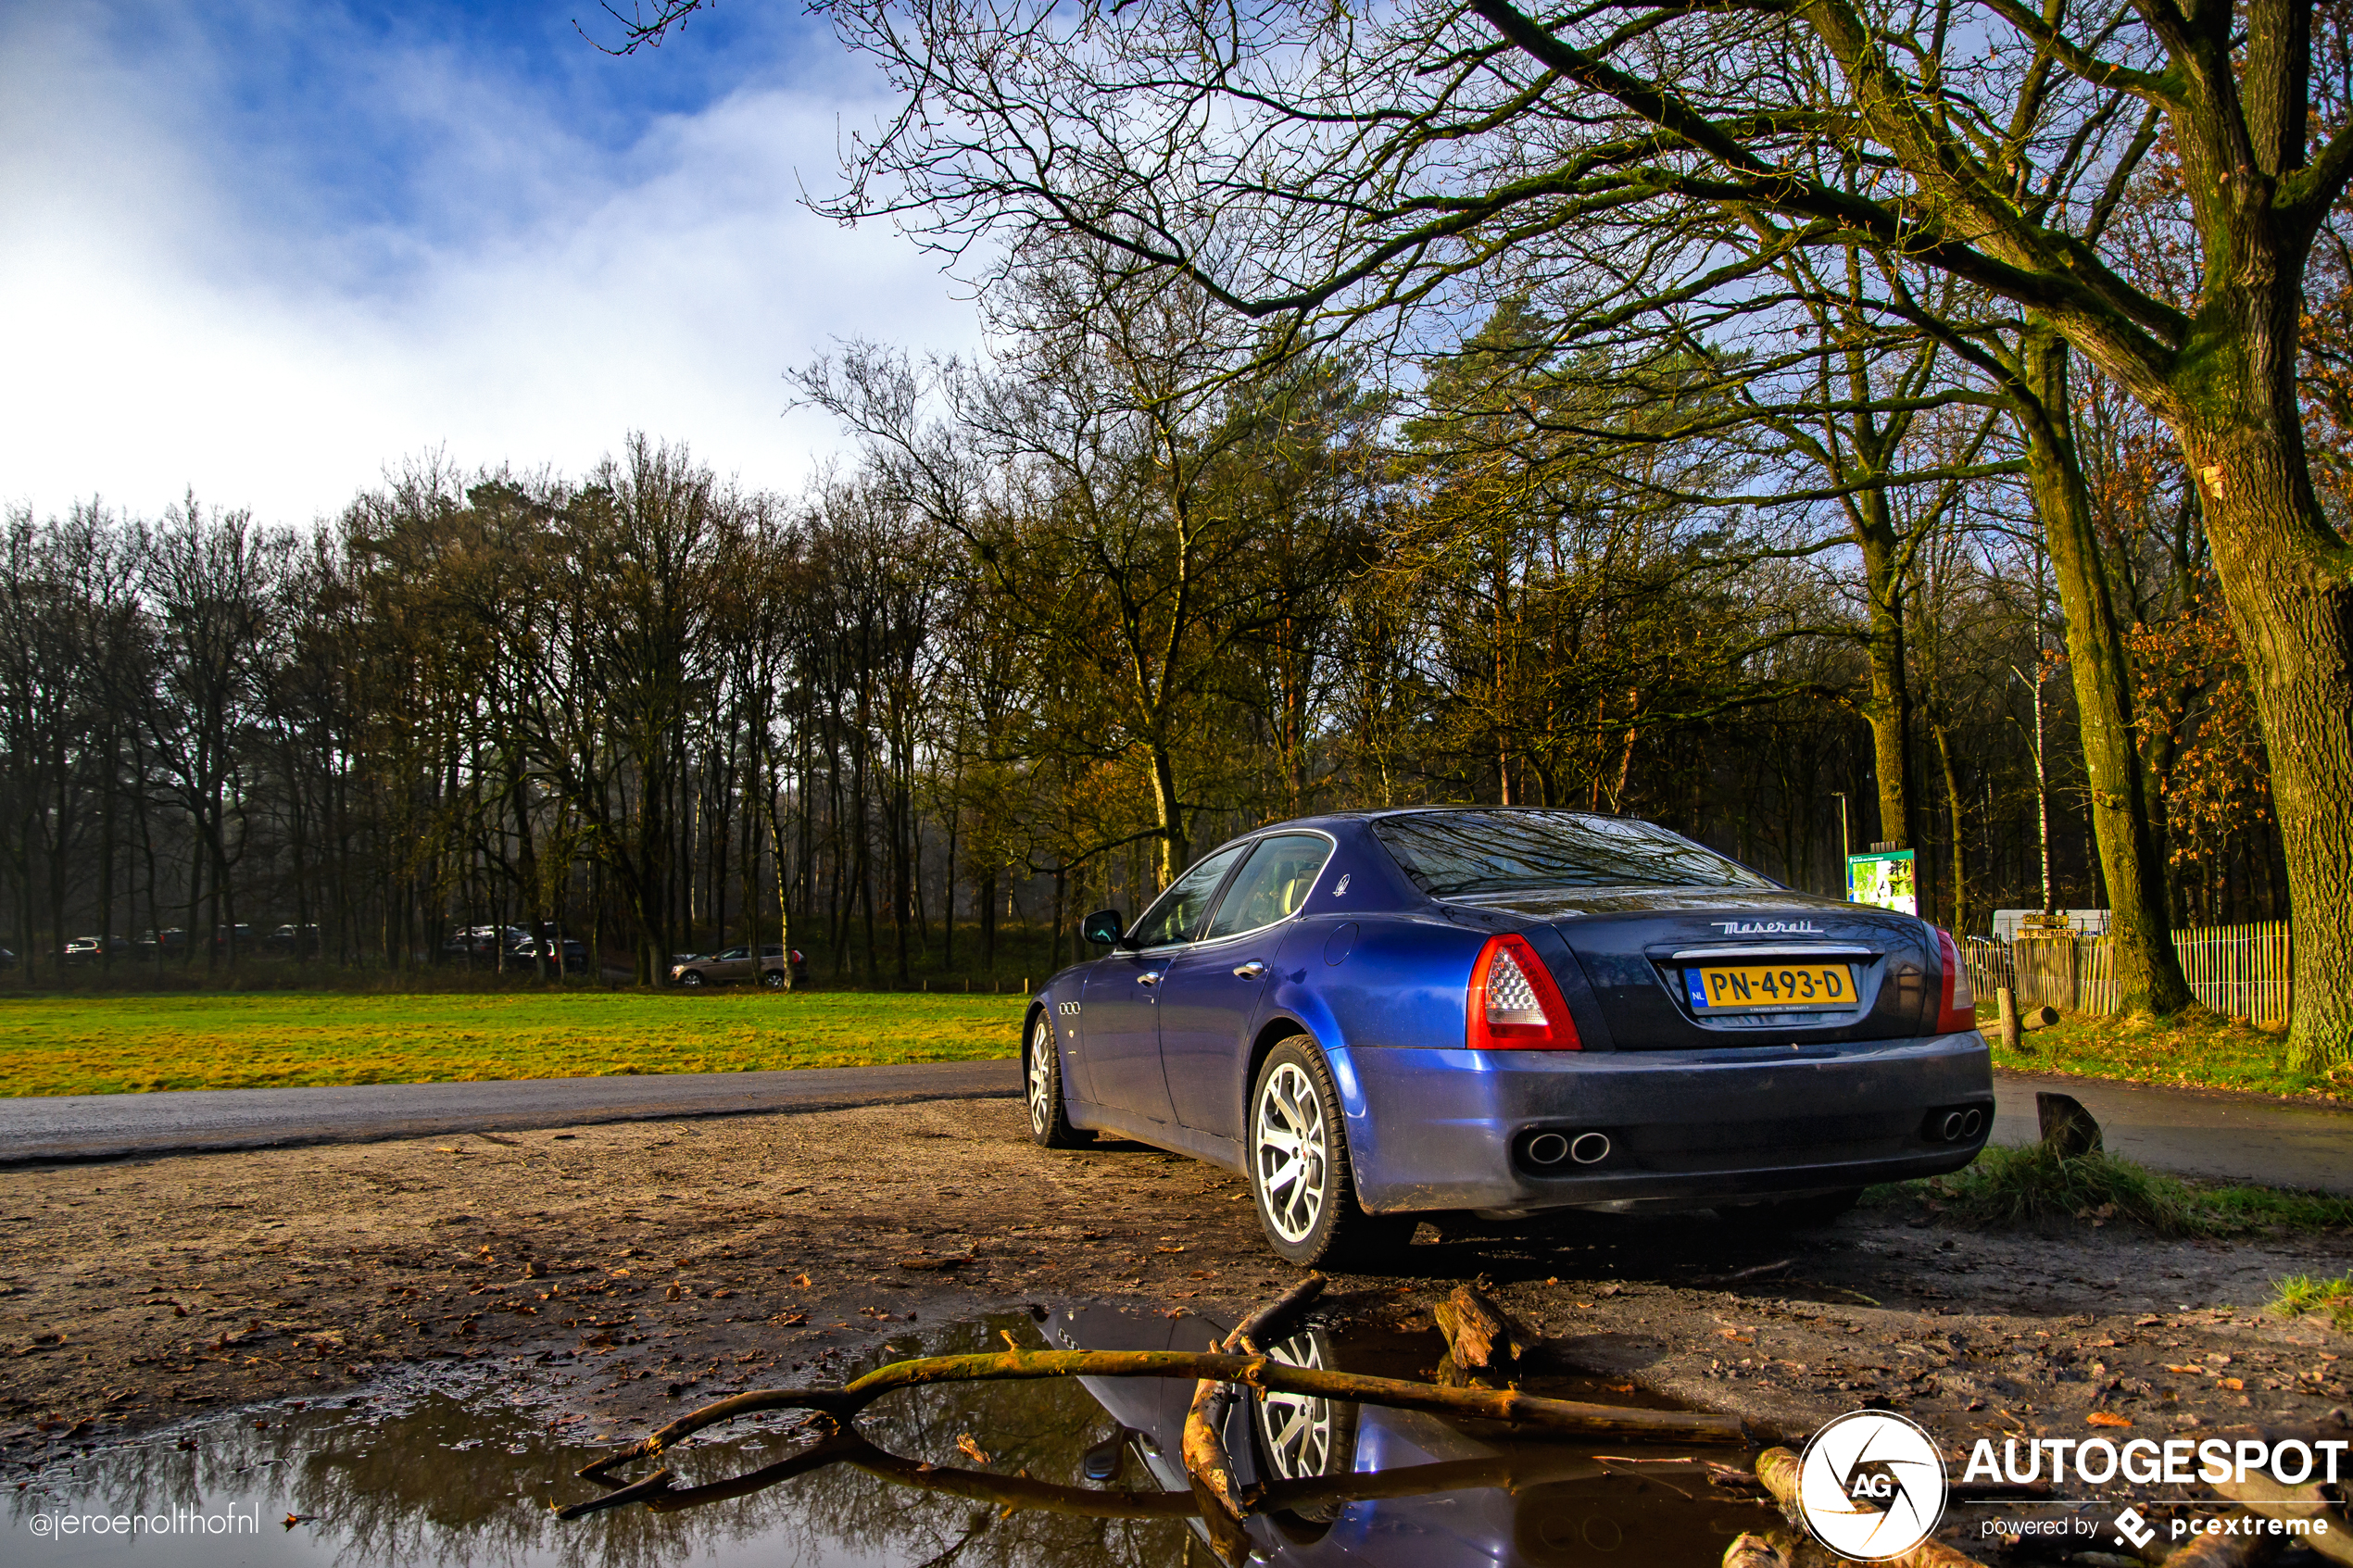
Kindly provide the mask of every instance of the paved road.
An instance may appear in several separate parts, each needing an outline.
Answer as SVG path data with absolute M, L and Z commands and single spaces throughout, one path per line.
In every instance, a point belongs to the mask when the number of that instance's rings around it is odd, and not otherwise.
M 0 1165 L 376 1139 L 483 1130 L 502 1131 L 632 1120 L 780 1110 L 808 1111 L 901 1100 L 1008 1097 L 1019 1093 L 1018 1065 L 1009 1060 L 854 1068 L 361 1086 L 179 1092 L 0 1099 Z
M 2058 1076 L 2002 1072 L 1996 1073 L 1995 1142 L 2014 1145 L 2033 1142 L 2040 1136 L 2034 1094 L 2039 1090 L 2073 1095 L 2101 1123 L 2106 1148 L 2154 1169 L 2182 1175 L 2353 1195 L 2353 1112 L 2233 1095 L 2112 1084 Z
M 912 1099 L 1007 1097 L 1019 1093 L 1017 1065 L 1000 1060 L 842 1069 L 0 1099 L 0 1165 L 585 1124 L 602 1122 L 777 1110 L 814 1110 Z M 2353 1113 L 2232 1096 L 2005 1073 L 1997 1074 L 1996 1141 L 2020 1145 L 2039 1135 L 2033 1094 L 2040 1088 L 2073 1094 L 2096 1116 L 2110 1150 L 2171 1173 L 2353 1194 Z

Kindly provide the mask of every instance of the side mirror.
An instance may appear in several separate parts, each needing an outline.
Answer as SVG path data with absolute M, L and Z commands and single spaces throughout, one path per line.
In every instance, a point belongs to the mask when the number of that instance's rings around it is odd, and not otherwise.
M 1124 918 L 1116 909 L 1105 909 L 1088 914 L 1080 923 L 1080 935 L 1088 942 L 1099 946 L 1113 947 L 1118 946 L 1124 934 Z

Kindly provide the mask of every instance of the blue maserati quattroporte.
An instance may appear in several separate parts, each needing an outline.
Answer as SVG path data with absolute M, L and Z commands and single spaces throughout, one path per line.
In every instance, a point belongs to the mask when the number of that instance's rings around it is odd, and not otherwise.
M 1818 1223 L 1845 1210 L 1865 1185 L 1960 1169 L 1983 1147 L 1994 1111 L 1989 1050 L 1975 1026 L 1970 983 L 1950 935 L 1916 918 L 1793 891 L 1669 831 L 1634 820 L 1543 809 L 1450 808 L 1339 814 L 1267 826 L 1215 849 L 1177 878 L 1130 929 L 1115 909 L 1087 916 L 1084 935 L 1109 952 L 1048 980 L 1025 1019 L 1025 1072 L 1033 1135 L 1054 1148 L 1112 1132 L 1243 1172 L 1269 1243 L 1290 1261 L 1376 1263 L 1423 1215 L 1466 1210 L 1501 1218 L 1567 1207 L 1618 1210 L 1713 1207 L 1760 1223 Z

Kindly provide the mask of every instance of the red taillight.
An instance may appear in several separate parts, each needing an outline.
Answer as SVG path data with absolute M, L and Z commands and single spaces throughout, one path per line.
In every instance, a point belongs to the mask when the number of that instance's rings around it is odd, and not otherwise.
M 1470 1049 L 1580 1049 L 1581 1044 L 1567 1009 L 1547 968 L 1524 938 L 1509 935 L 1491 937 L 1480 952 L 1471 973 L 1466 1000 L 1467 1022 L 1466 1043 Z
M 1975 1029 L 1973 987 L 1955 938 L 1947 932 L 1939 927 L 1936 931 L 1944 973 L 1941 1006 L 1937 1029 L 1941 1035 Z

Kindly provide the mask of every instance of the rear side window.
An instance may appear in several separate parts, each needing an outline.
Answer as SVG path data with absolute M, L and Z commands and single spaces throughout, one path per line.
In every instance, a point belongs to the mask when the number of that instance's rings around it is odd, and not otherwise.
M 1647 822 L 1562 810 L 1469 810 L 1384 816 L 1372 822 L 1373 831 L 1416 885 L 1430 897 L 1443 898 L 1575 887 L 1633 885 L 1695 887 L 1770 888 L 1778 884 L 1688 839 Z
M 1243 846 L 1231 846 L 1211 854 L 1181 875 L 1143 917 L 1129 939 L 1136 947 L 1151 947 L 1193 941 L 1200 936 L 1211 900 L 1224 876 L 1242 853 Z
M 1221 901 L 1205 935 L 1211 939 L 1262 928 L 1290 916 L 1303 904 L 1315 878 L 1334 848 L 1329 841 L 1318 834 L 1277 834 L 1259 841 Z

